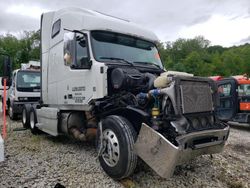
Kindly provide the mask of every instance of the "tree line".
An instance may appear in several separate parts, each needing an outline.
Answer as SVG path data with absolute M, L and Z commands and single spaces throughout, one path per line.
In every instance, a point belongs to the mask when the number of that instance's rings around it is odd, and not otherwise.
M 173 42 L 165 42 L 158 45 L 160 55 L 163 63 L 166 70 L 171 70 L 188 72 L 198 76 L 212 76 L 216 75 L 227 76 L 243 74 L 245 73 L 250 75 L 250 44 L 246 44 L 239 46 L 234 46 L 227 48 L 218 45 L 214 46 L 210 45 L 210 41 L 201 36 L 199 36 L 192 39 L 184 39 L 180 38 Z M 8 53 L 12 57 L 13 69 L 20 68 L 21 63 L 26 63 L 30 60 L 40 60 L 40 31 L 25 31 L 20 38 L 10 34 L 4 35 L 0 35 L 0 52 Z M 2 67 L 0 67 L 0 76 L 2 73 Z
M 173 42 L 161 43 L 159 46 L 161 58 L 164 63 L 166 69 L 169 70 L 182 71 L 192 73 L 198 76 L 213 76 L 217 75 L 224 76 L 240 75 L 245 73 L 249 75 L 250 73 L 250 44 L 246 44 L 239 46 L 234 46 L 226 48 L 221 46 L 211 46 L 209 41 L 202 37 L 203 36 L 199 36 L 192 39 L 179 39 Z
M 28 63 L 29 60 L 39 60 L 40 58 L 40 45 L 39 47 L 40 41 L 40 31 L 25 31 L 20 34 L 20 38 L 17 37 L 11 34 L 1 35 L 0 36 L 0 53 L 5 53 L 9 55 L 10 55 L 12 62 L 12 66 L 13 70 L 19 68 L 20 68 L 22 63 Z M 0 66 L 0 76 L 2 76 L 3 72 L 3 67 L 2 69 L 3 64 L 1 63 Z M 1 58 L 1 62 L 4 61 Z

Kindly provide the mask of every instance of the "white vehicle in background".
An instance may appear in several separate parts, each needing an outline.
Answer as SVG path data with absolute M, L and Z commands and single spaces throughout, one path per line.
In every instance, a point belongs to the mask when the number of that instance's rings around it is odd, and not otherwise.
M 24 104 L 32 104 L 37 103 L 40 99 L 40 62 L 36 61 L 31 61 L 27 64 L 23 64 L 21 65 L 21 69 L 14 70 L 12 73 L 11 85 L 8 91 L 7 92 L 6 102 L 6 106 L 9 116 L 11 119 L 15 119 L 22 113 Z M 3 101 L 3 96 L 2 99 Z

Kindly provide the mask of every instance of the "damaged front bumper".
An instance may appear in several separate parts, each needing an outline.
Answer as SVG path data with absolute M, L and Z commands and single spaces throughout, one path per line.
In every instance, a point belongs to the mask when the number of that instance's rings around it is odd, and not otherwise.
M 173 173 L 176 166 L 184 163 L 198 156 L 206 154 L 211 154 L 218 153 L 222 151 L 229 134 L 229 127 L 227 126 L 223 129 L 208 130 L 190 133 L 177 137 L 176 140 L 180 145 L 176 146 L 166 139 L 164 136 L 157 132 L 147 125 L 143 123 L 134 148 L 137 155 L 141 158 L 159 175 L 164 178 L 170 177 Z

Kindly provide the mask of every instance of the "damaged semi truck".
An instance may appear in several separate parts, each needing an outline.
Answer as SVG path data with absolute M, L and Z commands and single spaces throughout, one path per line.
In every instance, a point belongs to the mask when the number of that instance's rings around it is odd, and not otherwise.
M 222 151 L 229 134 L 229 127 L 225 123 L 218 121 L 214 113 L 217 103 L 217 89 L 215 83 L 209 78 L 195 77 L 189 74 L 170 72 L 165 72 L 156 46 L 158 39 L 155 34 L 130 22 L 94 11 L 76 8 L 66 8 L 59 11 L 44 13 L 41 18 L 41 101 L 39 105 L 32 106 L 29 111 L 29 119 L 31 131 L 35 133 L 42 131 L 54 136 L 62 134 L 70 135 L 75 138 L 84 141 L 90 139 L 96 131 L 98 155 L 101 167 L 111 178 L 120 179 L 130 176 L 136 167 L 138 156 L 143 160 L 161 176 L 165 178 L 171 176 L 176 166 L 200 155 L 217 153 Z

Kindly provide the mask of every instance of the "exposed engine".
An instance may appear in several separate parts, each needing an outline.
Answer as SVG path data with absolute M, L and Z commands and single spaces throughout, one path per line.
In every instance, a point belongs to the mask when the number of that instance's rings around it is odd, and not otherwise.
M 149 118 L 148 124 L 155 130 L 159 132 L 176 145 L 179 145 L 176 141 L 177 136 L 196 131 L 218 128 L 223 125 L 215 122 L 217 121 L 214 115 L 214 110 L 216 107 L 216 86 L 214 82 L 207 78 L 195 77 L 191 74 L 171 71 L 162 73 L 160 76 L 156 74 L 148 73 L 144 73 L 134 68 L 115 68 L 110 71 L 110 78 L 109 83 L 110 93 L 109 97 L 104 100 L 98 101 L 96 105 L 98 107 L 97 111 L 101 114 L 117 111 L 121 108 L 125 108 L 129 106 L 146 112 Z
M 141 73 L 139 70 L 130 68 L 116 68 L 112 70 L 111 77 L 111 82 L 113 90 L 117 92 L 118 91 L 129 91 L 134 93 L 135 92 L 145 92 L 153 88 L 153 83 L 156 77 L 155 75 L 148 73 Z

